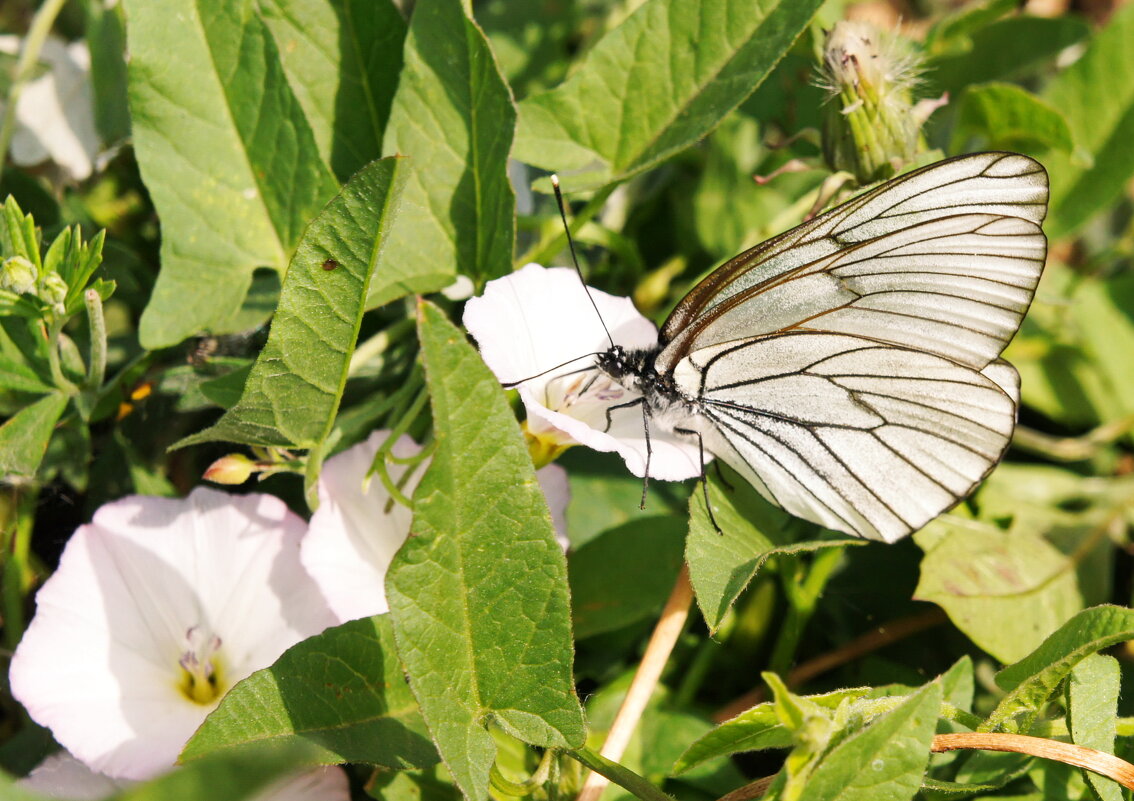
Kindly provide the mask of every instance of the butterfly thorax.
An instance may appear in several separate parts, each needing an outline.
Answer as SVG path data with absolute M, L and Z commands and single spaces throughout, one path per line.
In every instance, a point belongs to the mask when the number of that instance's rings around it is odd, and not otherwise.
M 699 410 L 695 399 L 688 397 L 678 388 L 671 373 L 658 371 L 655 366 L 655 358 L 661 351 L 661 345 L 652 348 L 627 350 L 621 346 L 616 345 L 597 356 L 596 363 L 601 370 L 622 386 L 643 396 L 644 401 L 654 415 L 662 415 L 676 409 L 692 412 Z

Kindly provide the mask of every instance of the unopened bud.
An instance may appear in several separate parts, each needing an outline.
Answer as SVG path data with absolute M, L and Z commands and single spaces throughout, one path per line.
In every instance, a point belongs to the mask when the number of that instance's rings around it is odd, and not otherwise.
M 215 483 L 227 485 L 238 485 L 244 483 L 258 468 L 257 464 L 243 454 L 233 453 L 220 458 L 209 466 L 203 475 L 204 479 Z
M 57 308 L 61 307 L 67 297 L 68 287 L 64 279 L 57 273 L 51 272 L 40 279 L 37 295 L 43 301 Z
M 822 136 L 824 155 L 831 169 L 852 173 L 861 185 L 889 177 L 903 165 L 912 160 L 919 146 L 921 121 L 914 113 L 912 91 L 917 82 L 920 68 L 919 59 L 909 44 L 897 36 L 883 32 L 864 22 L 838 22 L 827 35 L 819 82 L 831 95 L 825 107 Z
M 19 294 L 24 294 L 34 290 L 38 277 L 36 267 L 27 258 L 20 256 L 14 256 L 4 261 L 0 269 L 0 288 Z

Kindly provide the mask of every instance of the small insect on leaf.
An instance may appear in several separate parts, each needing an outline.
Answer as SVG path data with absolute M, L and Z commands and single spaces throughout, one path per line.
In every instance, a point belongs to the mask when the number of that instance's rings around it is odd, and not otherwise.
M 327 258 L 322 264 L 322 269 L 325 271 L 332 271 L 339 267 L 339 262 L 332 258 Z

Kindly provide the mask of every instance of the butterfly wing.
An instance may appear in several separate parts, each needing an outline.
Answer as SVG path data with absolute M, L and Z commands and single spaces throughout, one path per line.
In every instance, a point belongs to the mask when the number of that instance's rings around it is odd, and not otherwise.
M 967 495 L 1000 459 L 1009 442 L 1016 417 L 1019 379 L 1013 367 L 998 359 L 979 371 L 937 355 L 842 334 L 794 332 L 703 349 L 681 362 L 674 377 L 683 388 L 698 387 L 703 415 L 696 419 L 706 448 L 735 468 L 767 498 L 793 514 L 833 529 L 891 542 L 914 531 Z
M 654 363 L 659 372 L 671 372 L 684 357 L 700 349 L 759 335 L 794 330 L 845 333 L 937 353 L 978 370 L 994 360 L 1017 329 L 1031 299 L 1044 262 L 1047 244 L 1039 225 L 1047 211 L 1047 176 L 1041 165 L 1026 156 L 1004 153 L 984 153 L 947 160 L 899 177 L 732 259 L 698 284 L 674 310 L 662 328 L 663 349 Z

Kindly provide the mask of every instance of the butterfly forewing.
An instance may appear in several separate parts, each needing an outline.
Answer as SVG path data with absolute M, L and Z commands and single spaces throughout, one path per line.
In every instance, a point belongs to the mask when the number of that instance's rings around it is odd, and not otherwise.
M 694 288 L 672 313 L 661 331 L 664 348 L 655 363 L 659 372 L 671 371 L 688 352 L 750 336 L 796 329 L 842 332 L 937 352 L 979 369 L 996 357 L 1019 326 L 1041 272 L 1047 245 L 1039 225 L 1046 211 L 1047 175 L 1036 161 L 1014 154 L 986 153 L 949 160 L 900 177 L 729 261 Z
M 707 449 L 733 466 L 770 500 L 794 514 L 825 526 L 870 538 L 893 541 L 917 529 L 970 493 L 1004 454 L 1015 423 L 1020 384 L 1014 368 L 998 358 L 1025 315 L 1043 267 L 1047 244 L 1040 227 L 1047 204 L 1047 175 L 1037 162 L 1016 154 L 986 153 L 944 161 L 892 181 L 729 261 L 693 289 L 666 321 L 654 368 L 698 407 L 690 427 L 698 429 Z

